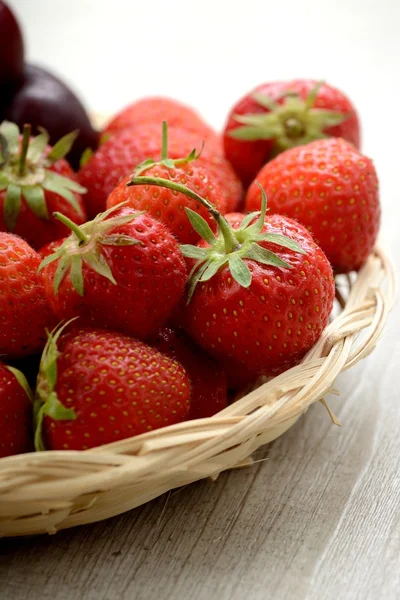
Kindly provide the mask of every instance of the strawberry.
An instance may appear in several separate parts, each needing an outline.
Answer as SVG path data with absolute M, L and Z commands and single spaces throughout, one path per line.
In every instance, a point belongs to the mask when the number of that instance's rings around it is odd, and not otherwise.
M 68 449 L 83 450 L 130 437 L 185 420 L 189 411 L 190 399 L 190 383 L 184 369 L 180 364 L 141 342 L 118 333 L 89 328 L 74 329 L 63 335 L 63 326 L 50 335 L 42 357 L 38 379 L 35 403 L 35 446 L 37 450 L 50 449 Z
M 16 358 L 32 354 L 39 351 L 44 347 L 46 339 L 45 328 L 53 325 L 53 318 L 45 297 L 43 279 L 37 272 L 41 260 L 39 254 L 34 250 L 22 239 L 12 234 L 0 232 L 0 357 L 5 358 Z
M 145 185 L 137 187 L 129 187 L 130 177 L 125 177 L 111 193 L 107 201 L 107 207 L 110 208 L 122 202 L 126 202 L 132 208 L 138 210 L 145 210 L 152 216 L 167 225 L 181 243 L 195 243 L 201 238 L 191 225 L 183 208 L 188 207 L 202 215 L 211 227 L 215 226 L 215 222 L 208 211 L 204 206 L 182 194 L 177 194 L 172 190 Z M 135 170 L 134 175 L 144 174 L 149 177 L 159 177 L 182 183 L 188 188 L 202 195 L 217 207 L 222 214 L 225 212 L 226 201 L 222 196 L 218 186 L 214 184 L 213 179 L 204 168 L 196 164 L 196 160 L 199 156 L 194 149 L 186 158 L 174 160 L 168 157 L 167 127 L 164 121 L 163 126 L 163 143 L 160 161 L 156 162 L 151 159 L 144 161 Z
M 185 369 L 190 379 L 192 388 L 188 419 L 204 418 L 212 416 L 227 406 L 227 390 L 226 375 L 222 367 L 196 344 L 181 330 L 174 330 L 169 327 L 163 327 L 152 341 L 152 345 L 164 354 L 178 361 Z
M 0 126 L 0 144 L 2 160 L 0 162 L 0 231 L 8 231 L 25 238 L 32 247 L 38 248 L 67 234 L 67 228 L 53 217 L 53 211 L 60 211 L 78 224 L 82 223 L 87 219 L 81 194 L 85 192 L 84 188 L 78 184 L 74 173 L 68 163 L 63 157 L 70 149 L 78 133 L 74 132 L 64 137 L 52 149 L 48 145 L 49 135 L 44 131 L 34 138 L 30 138 L 30 126 L 25 125 L 21 142 L 18 126 L 5 120 Z
M 151 123 L 121 131 L 102 144 L 83 166 L 79 172 L 80 183 L 88 190 L 85 200 L 89 215 L 93 217 L 100 212 L 105 210 L 107 197 L 123 178 L 131 174 L 135 167 L 147 159 L 158 160 L 162 150 L 159 123 Z M 207 169 L 214 181 L 219 186 L 227 201 L 226 210 L 233 210 L 242 197 L 242 188 L 229 163 L 223 157 L 219 140 L 207 139 L 197 163 Z M 199 134 L 174 127 L 169 127 L 169 158 L 178 159 L 192 152 L 193 148 L 198 148 L 202 146 L 203 139 Z
M 60 246 L 65 240 L 67 238 L 62 238 L 53 241 L 45 245 L 38 250 L 38 252 L 42 259 L 46 258 L 48 256 L 53 254 Z
M 226 213 L 224 216 L 225 218 L 234 229 L 239 228 L 242 222 L 245 217 L 245 214 L 240 212 L 233 212 L 229 213 Z
M 28 384 L 22 372 L 1 362 L 0 365 L 0 458 L 14 455 L 30 451 L 32 447 L 31 431 L 32 425 L 32 395 Z
M 213 178 L 214 182 L 218 184 L 226 200 L 226 211 L 230 212 L 236 210 L 238 206 L 242 203 L 243 197 L 243 188 L 229 161 L 225 159 L 221 143 L 219 139 L 212 142 L 207 139 L 205 148 L 202 152 L 198 163 L 205 167 Z
M 278 373 L 298 363 L 319 338 L 328 321 L 333 304 L 335 288 L 332 270 L 326 257 L 303 226 L 288 218 L 276 214 L 265 220 L 266 198 L 264 191 L 261 212 L 248 214 L 242 221 L 240 228 L 236 229 L 206 201 L 199 196 L 199 202 L 204 202 L 217 220 L 219 232 L 216 237 L 201 216 L 197 214 L 191 221 L 205 240 L 194 246 L 181 246 L 182 252 L 187 257 L 195 260 L 189 281 L 186 311 L 183 320 L 184 326 L 193 339 L 218 360 L 232 364 L 246 377 Z M 169 181 L 154 180 L 157 184 L 185 193 L 185 187 Z
M 138 125 L 151 123 L 155 123 L 160 126 L 163 121 L 167 121 L 170 126 L 176 127 L 198 133 L 205 139 L 208 137 L 214 137 L 216 134 L 193 109 L 175 100 L 164 97 L 147 97 L 136 101 L 117 113 L 104 129 L 103 135 L 110 135 L 127 128 Z
M 61 241 L 58 249 L 41 263 L 49 305 L 60 320 L 77 316 L 81 317 L 79 324 L 96 326 L 119 331 L 142 338 L 152 335 L 166 321 L 183 294 L 186 280 L 186 266 L 177 242 L 166 226 L 145 214 L 136 212 L 129 208 L 117 206 L 79 227 L 61 215 L 56 215 L 71 228 L 72 233 L 65 241 Z
M 334 138 L 325 140 L 318 140 L 305 146 L 291 149 L 281 154 L 263 168 L 257 176 L 258 180 L 267 191 L 270 213 L 279 213 L 294 218 L 307 227 L 326 254 L 336 272 L 346 273 L 360 268 L 372 250 L 378 234 L 380 219 L 380 208 L 377 176 L 372 161 L 356 150 L 353 146 L 341 139 Z M 253 210 L 260 207 L 261 197 L 257 185 L 251 184 L 246 199 L 246 210 Z
M 327 84 L 310 80 L 295 80 L 287 82 L 277 82 L 262 84 L 245 96 L 234 106 L 228 116 L 224 131 L 224 145 L 226 158 L 230 161 L 239 177 L 245 186 L 249 185 L 263 165 L 279 153 L 290 148 L 308 143 L 316 139 L 331 136 L 344 138 L 358 148 L 360 144 L 360 130 L 358 117 L 355 108 L 347 97 L 340 91 Z

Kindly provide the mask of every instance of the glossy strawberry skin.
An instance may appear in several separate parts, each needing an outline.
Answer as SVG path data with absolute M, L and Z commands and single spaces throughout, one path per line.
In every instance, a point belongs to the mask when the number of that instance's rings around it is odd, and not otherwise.
M 184 320 L 185 328 L 195 341 L 221 362 L 233 363 L 236 369 L 242 369 L 241 376 L 242 382 L 258 376 L 274 374 L 294 366 L 317 341 L 326 325 L 332 308 L 335 291 L 332 270 L 323 252 L 314 242 L 304 227 L 292 220 L 278 215 L 274 215 L 266 219 L 263 232 L 283 234 L 299 243 L 306 254 L 296 253 L 270 243 L 259 243 L 265 248 L 273 251 L 282 259 L 292 265 L 291 269 L 264 265 L 244 258 L 252 274 L 252 282 L 248 288 L 241 287 L 233 278 L 227 266 L 223 267 L 207 282 L 199 283 L 187 308 Z
M 12 233 L 25 239 L 33 248 L 38 249 L 43 246 L 68 234 L 69 232 L 65 226 L 53 216 L 53 212 L 60 212 L 79 225 L 86 221 L 86 212 L 83 200 L 80 194 L 74 193 L 75 197 L 80 208 L 79 212 L 66 200 L 58 194 L 45 190 L 45 198 L 47 206 L 49 218 L 48 220 L 39 218 L 31 211 L 23 197 L 21 197 L 21 204 L 20 211 L 16 225 Z M 47 170 L 53 171 L 60 175 L 68 178 L 77 181 L 76 176 L 68 163 L 65 159 L 60 159 L 51 167 Z M 0 231 L 7 231 L 7 227 L 4 219 L 4 204 L 6 196 L 6 189 L 0 192 Z
M 201 156 L 198 160 L 211 174 L 213 178 L 219 185 L 226 199 L 226 212 L 236 211 L 242 205 L 244 194 L 243 187 L 230 162 L 224 156 L 221 141 L 218 139 L 212 142 L 213 148 L 211 149 L 211 144 L 208 140 L 208 147 L 207 151 L 203 151 Z
M 224 216 L 227 221 L 231 224 L 234 229 L 239 228 L 240 225 L 242 221 L 245 216 L 245 213 L 239 212 L 229 212 L 231 213 L 226 213 Z
M 148 158 L 159 160 L 161 155 L 161 128 L 159 124 L 151 123 L 124 130 L 111 137 L 103 144 L 99 148 L 79 172 L 79 182 L 88 189 L 85 199 L 88 213 L 91 218 L 105 210 L 107 197 L 123 178 L 131 174 L 136 166 Z M 226 198 L 227 203 L 226 210 L 232 210 L 241 199 L 243 194 L 242 188 L 230 164 L 223 157 L 220 141 L 216 138 L 206 140 L 204 148 L 197 162 L 208 170 Z M 194 148 L 200 150 L 204 138 L 200 134 L 169 126 L 168 133 L 169 139 L 168 154 L 171 159 L 178 159 L 187 156 Z
M 360 268 L 372 250 L 378 234 L 380 221 L 380 210 L 378 181 L 375 169 L 371 160 L 360 153 L 344 140 L 334 138 L 325 140 L 318 140 L 305 146 L 291 149 L 281 154 L 263 168 L 256 178 L 264 188 L 268 197 L 268 206 L 270 213 L 278 213 L 294 218 L 306 226 L 327 256 L 336 272 L 349 272 Z M 257 185 L 251 184 L 246 199 L 246 209 L 250 211 L 260 208 L 261 199 Z
M 0 362 L 0 458 L 10 456 L 27 452 L 33 449 L 32 438 L 32 402 L 25 391 L 17 380 L 14 374 L 4 364 Z
M 152 341 L 152 345 L 164 354 L 176 360 L 183 365 L 191 382 L 192 389 L 188 419 L 208 418 L 227 407 L 227 387 L 226 374 L 221 365 L 206 353 L 181 330 L 175 330 L 165 326 Z
M 123 439 L 182 421 L 187 418 L 190 402 L 190 382 L 182 366 L 145 344 L 121 334 L 88 328 L 72 330 L 59 339 L 58 348 L 61 354 L 57 360 L 57 382 L 55 388 L 59 401 L 67 408 L 75 410 L 76 420 L 55 420 L 48 416 L 44 417 L 44 438 L 48 449 L 69 449 L 82 450 Z
M 167 227 L 146 214 L 142 214 L 129 223 L 114 228 L 108 231 L 109 235 L 124 234 L 140 242 L 133 245 L 116 246 L 110 245 L 101 245 L 101 253 L 108 264 L 117 283 L 113 283 L 83 263 L 84 296 L 80 296 L 72 286 L 69 275 L 65 276 L 56 295 L 54 291 L 54 279 L 58 261 L 52 262 L 43 269 L 46 295 L 50 306 L 59 320 L 68 319 L 76 316 L 80 317 L 79 324 L 95 326 L 112 329 L 141 338 L 145 338 L 154 333 L 167 319 L 184 292 L 186 280 L 186 265 L 176 240 Z M 125 215 L 135 213 L 129 208 L 123 208 L 111 216 Z
M 12 234 L 0 232 L 0 355 L 4 358 L 18 358 L 39 352 L 43 347 L 46 341 L 45 328 L 54 326 L 54 318 L 47 304 L 42 276 L 37 272 L 41 259 L 40 255 L 22 239 Z
M 193 109 L 175 100 L 164 97 L 149 97 L 143 98 L 129 105 L 116 114 L 103 131 L 104 134 L 113 134 L 124 129 L 143 124 L 156 123 L 160 128 L 163 121 L 167 122 L 169 127 L 177 127 L 198 133 L 205 139 L 216 134 Z
M 264 164 L 274 157 L 274 140 L 266 140 L 246 141 L 235 139 L 230 136 L 230 132 L 240 126 L 234 115 L 260 114 L 268 111 L 255 101 L 252 96 L 256 91 L 270 97 L 278 102 L 282 103 L 281 95 L 290 90 L 298 94 L 304 101 L 317 82 L 313 80 L 300 80 L 283 82 L 273 82 L 262 84 L 253 90 L 234 105 L 228 116 L 224 131 L 224 144 L 225 156 L 233 166 L 238 176 L 246 187 L 250 184 Z M 344 138 L 359 149 L 360 143 L 360 127 L 358 117 L 354 106 L 342 92 L 327 84 L 323 84 L 320 88 L 313 107 L 352 114 L 350 118 L 338 125 L 325 129 L 324 133 L 329 136 Z
M 41 247 L 38 251 L 42 259 L 46 258 L 48 256 L 52 255 L 59 247 L 64 241 L 67 238 L 60 238 L 58 239 L 53 241 Z
M 130 177 L 125 177 L 109 196 L 107 202 L 107 209 L 115 206 L 122 202 L 128 201 L 128 206 L 139 211 L 144 210 L 153 217 L 164 223 L 182 244 L 195 244 L 200 238 L 190 223 L 185 211 L 185 206 L 200 214 L 209 224 L 214 229 L 216 225 L 215 221 L 211 216 L 208 210 L 198 202 L 184 195 L 165 188 L 145 185 L 133 186 L 128 187 L 126 184 L 130 181 Z M 225 213 L 226 202 L 218 187 L 205 169 L 193 163 L 187 163 L 173 169 L 160 165 L 156 165 L 145 170 L 139 175 L 149 177 L 158 177 L 170 180 L 184 185 L 204 198 L 208 199 L 221 213 Z

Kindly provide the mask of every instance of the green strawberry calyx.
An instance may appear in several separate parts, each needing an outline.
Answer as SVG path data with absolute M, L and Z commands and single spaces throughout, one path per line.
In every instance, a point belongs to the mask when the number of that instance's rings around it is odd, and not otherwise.
M 254 114 L 234 115 L 234 119 L 242 125 L 229 131 L 229 135 L 235 139 L 247 141 L 268 140 L 273 140 L 276 152 L 277 153 L 299 145 L 303 145 L 315 140 L 328 137 L 324 132 L 326 128 L 337 126 L 351 117 L 353 113 L 346 113 L 314 107 L 319 90 L 323 82 L 318 82 L 304 101 L 297 93 L 289 90 L 276 99 L 270 97 L 259 92 L 253 93 L 252 98 L 268 112 Z
M 66 407 L 61 403 L 55 390 L 57 379 L 57 360 L 60 355 L 57 345 L 57 341 L 67 326 L 76 319 L 71 319 L 69 322 L 59 324 L 50 334 L 47 330 L 48 339 L 42 355 L 40 365 L 34 402 L 34 443 L 36 451 L 41 451 L 46 450 L 43 438 L 43 420 L 46 415 L 56 420 L 76 420 L 76 414 L 74 410 Z
M 57 295 L 60 285 L 65 277 L 69 276 L 72 286 L 80 296 L 84 295 L 83 263 L 87 266 L 116 285 L 117 284 L 110 267 L 102 251 L 102 246 L 124 246 L 138 244 L 138 240 L 124 233 L 113 233 L 116 228 L 129 223 L 144 212 L 133 212 L 129 214 L 119 215 L 109 218 L 113 212 L 121 209 L 128 202 L 124 202 L 111 208 L 103 213 L 98 214 L 95 219 L 79 226 L 60 213 L 54 213 L 54 217 L 71 229 L 71 233 L 57 249 L 54 253 L 46 257 L 39 266 L 39 271 L 54 261 L 58 261 L 57 267 L 54 278 L 54 290 Z
M 218 224 L 218 234 L 214 234 L 205 219 L 189 208 L 185 208 L 189 220 L 195 230 L 210 246 L 204 248 L 192 245 L 180 245 L 182 253 L 185 257 L 197 260 L 189 276 L 187 302 L 189 303 L 198 283 L 208 281 L 224 266 L 228 265 L 232 276 L 241 286 L 246 288 L 250 286 L 252 279 L 252 275 L 245 259 L 249 259 L 262 264 L 283 268 L 293 268 L 290 264 L 279 258 L 277 254 L 261 246 L 260 242 L 269 242 L 296 252 L 305 254 L 303 250 L 298 243 L 286 236 L 279 234 L 263 232 L 267 206 L 266 194 L 261 185 L 257 182 L 262 194 L 261 210 L 247 214 L 238 229 L 234 229 L 211 203 L 183 185 L 160 178 L 142 177 L 135 177 L 127 185 L 140 185 L 145 184 L 165 187 L 182 193 L 196 200 L 207 208 Z
M 173 169 L 197 160 L 200 156 L 204 146 L 204 141 L 199 152 L 194 149 L 185 157 L 176 159 L 172 159 L 168 157 L 168 130 L 167 121 L 162 121 L 162 143 L 161 158 L 158 162 L 150 158 L 145 160 L 136 166 L 133 173 L 133 177 L 137 177 L 142 173 L 151 167 L 158 165 Z
M 0 126 L 0 191 L 6 190 L 5 200 L 3 208 L 5 225 L 10 232 L 14 230 L 19 216 L 22 197 L 31 211 L 40 219 L 49 220 L 45 191 L 56 193 L 63 197 L 74 209 L 81 216 L 82 210 L 74 193 L 83 194 L 87 190 L 76 182 L 51 170 L 50 167 L 68 153 L 78 135 L 78 131 L 74 131 L 61 138 L 48 153 L 49 135 L 44 129 L 40 129 L 41 133 L 35 137 L 31 138 L 31 125 L 24 125 L 21 140 L 21 134 L 17 125 L 11 122 L 3 121 Z

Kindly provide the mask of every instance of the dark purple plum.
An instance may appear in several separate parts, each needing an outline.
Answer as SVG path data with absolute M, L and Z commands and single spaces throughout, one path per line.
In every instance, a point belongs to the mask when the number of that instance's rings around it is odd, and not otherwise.
M 30 123 L 35 134 L 39 126 L 46 129 L 50 136 L 50 145 L 54 143 L 66 134 L 74 130 L 79 129 L 79 135 L 70 152 L 66 157 L 74 169 L 78 169 L 80 157 L 86 148 L 96 149 L 98 143 L 99 133 L 93 129 L 88 116 L 81 102 L 71 90 L 63 82 L 50 72 L 38 66 L 25 64 L 23 81 L 19 88 L 14 92 L 9 102 L 0 115 L 0 120 L 5 119 L 16 123 L 22 128 L 25 123 Z
M 3 90 L 7 88 L 12 87 L 22 79 L 24 62 L 24 47 L 22 35 L 20 27 L 14 15 L 6 3 L 0 0 L 0 85 L 1 95 L 3 95 Z

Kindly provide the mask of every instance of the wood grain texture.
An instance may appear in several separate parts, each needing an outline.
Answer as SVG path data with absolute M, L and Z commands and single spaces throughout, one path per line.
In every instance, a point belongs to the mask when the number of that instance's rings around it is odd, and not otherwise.
M 259 463 L 250 468 L 222 474 L 216 482 L 204 481 L 170 493 L 125 515 L 94 525 L 61 532 L 55 536 L 28 539 L 0 540 L 0 597 L 4 600 L 144 600 L 153 599 L 202 600 L 213 598 L 239 600 L 243 598 L 281 600 L 289 599 L 392 600 L 400 598 L 400 437 L 399 433 L 400 415 L 399 389 L 400 344 L 398 340 L 400 313 L 397 308 L 390 320 L 386 336 L 371 357 L 341 376 L 336 385 L 341 395 L 329 397 L 329 403 L 343 424 L 342 428 L 333 426 L 321 405 L 314 406 L 286 435 L 258 453 Z

